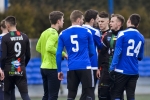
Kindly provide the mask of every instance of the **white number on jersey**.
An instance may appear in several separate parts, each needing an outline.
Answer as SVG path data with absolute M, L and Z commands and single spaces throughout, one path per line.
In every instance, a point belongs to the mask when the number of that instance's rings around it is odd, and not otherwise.
M 79 37 L 77 36 L 79 35 L 71 35 L 71 43 L 76 45 L 74 46 L 76 47 L 72 47 L 72 51 L 74 52 L 78 52 L 79 48 L 79 45 L 77 40 L 73 40 Z
M 131 44 L 131 46 L 128 46 L 127 49 L 127 56 L 134 56 L 134 54 L 135 52 L 136 56 L 137 57 L 139 53 L 139 51 L 141 47 L 142 42 L 140 40 L 137 46 L 135 48 L 135 41 L 132 39 L 131 38 L 128 42 L 128 44 Z M 134 50 L 134 53 L 133 52 L 130 52 L 130 50 Z
M 21 52 L 21 44 L 18 42 L 16 42 L 14 46 L 14 50 L 17 54 L 16 53 L 16 57 L 20 56 Z

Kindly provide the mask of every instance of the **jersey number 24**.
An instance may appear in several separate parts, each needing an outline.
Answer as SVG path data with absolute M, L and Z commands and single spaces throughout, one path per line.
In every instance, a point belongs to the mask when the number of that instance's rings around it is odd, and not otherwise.
M 136 47 L 135 45 L 135 41 L 132 39 L 131 38 L 128 42 L 128 44 L 131 44 L 131 46 L 128 46 L 127 49 L 127 56 L 134 56 L 134 52 L 136 54 L 136 58 L 138 56 L 139 52 L 139 51 L 141 47 L 142 42 L 140 40 L 137 45 Z M 132 53 L 131 50 L 134 50 Z

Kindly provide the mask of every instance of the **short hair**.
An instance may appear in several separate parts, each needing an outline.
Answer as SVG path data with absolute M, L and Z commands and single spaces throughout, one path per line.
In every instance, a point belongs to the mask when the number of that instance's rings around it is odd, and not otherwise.
M 137 27 L 141 19 L 140 15 L 135 13 L 131 15 L 130 15 L 129 19 L 130 19 L 132 26 L 133 24 L 136 28 Z
M 82 18 L 83 14 L 82 12 L 78 10 L 75 10 L 71 13 L 70 18 L 71 22 L 75 22 L 78 18 Z
M 113 14 L 112 13 L 111 18 L 113 17 L 117 17 L 117 18 L 121 23 L 123 25 L 125 21 L 124 17 L 122 15 L 118 14 Z
M 16 24 L 16 18 L 13 16 L 9 16 L 5 18 L 5 21 L 9 23 L 10 25 L 11 26 L 15 26 Z
M 109 14 L 107 12 L 103 11 L 102 10 L 99 14 L 99 17 L 104 18 L 109 18 Z
M 0 23 L 0 27 L 1 27 L 5 29 L 6 28 L 5 21 L 6 20 L 2 20 Z
M 65 15 L 61 12 L 59 11 L 52 11 L 49 15 L 49 19 L 51 24 L 56 24 L 58 20 L 60 20 L 62 17 L 63 16 Z
M 85 22 L 90 22 L 91 19 L 94 19 L 95 20 L 98 14 L 98 11 L 91 9 L 90 9 L 86 11 L 85 12 L 84 16 Z

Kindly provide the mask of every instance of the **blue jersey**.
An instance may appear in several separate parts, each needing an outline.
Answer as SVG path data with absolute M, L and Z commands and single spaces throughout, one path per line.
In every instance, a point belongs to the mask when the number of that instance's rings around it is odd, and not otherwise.
M 60 34 L 58 42 L 58 46 L 56 55 L 56 59 L 58 70 L 59 73 L 61 70 L 61 66 L 60 62 L 61 64 L 60 58 L 61 60 L 61 53 L 64 47 L 66 48 L 68 56 L 68 66 L 69 70 L 74 70 L 87 69 L 91 69 L 90 55 L 91 56 L 95 55 L 94 54 L 94 47 L 92 35 L 91 31 L 86 28 L 84 28 L 78 25 L 74 25 L 62 31 Z
M 93 70 L 98 69 L 98 62 L 97 57 L 98 59 L 96 49 L 97 46 L 100 50 L 102 47 L 102 45 L 100 35 L 100 31 L 94 28 L 89 25 L 83 25 L 84 28 L 88 28 L 92 33 L 94 44 L 95 48 L 94 52 L 95 50 L 95 54 L 90 58 L 91 64 Z
M 142 34 L 136 29 L 132 28 L 128 28 L 128 29 L 119 32 L 118 37 L 116 44 L 115 51 L 113 58 L 112 63 L 110 67 L 110 70 L 115 70 L 117 72 L 130 75 L 134 75 L 138 74 L 138 60 L 142 60 L 144 52 L 144 38 Z

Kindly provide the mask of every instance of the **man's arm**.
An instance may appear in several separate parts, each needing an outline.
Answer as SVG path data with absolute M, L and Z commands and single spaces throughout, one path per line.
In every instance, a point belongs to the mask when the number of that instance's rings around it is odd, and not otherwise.
M 97 30 L 95 33 L 94 37 L 93 35 L 94 42 L 95 42 L 97 47 L 99 48 L 97 49 L 102 49 L 103 45 L 101 41 L 100 32 Z
M 51 34 L 48 39 L 46 43 L 46 51 L 55 55 L 57 50 L 57 47 L 56 49 L 55 45 L 58 40 L 58 34 L 54 33 L 51 33 Z
M 122 46 L 124 33 L 123 32 L 119 32 L 117 41 L 116 42 L 115 50 L 114 53 L 112 61 L 110 68 L 110 71 L 114 70 L 119 61 L 120 56 L 122 52 Z
M 62 57 L 62 53 L 64 45 L 63 41 L 61 37 L 61 35 L 58 40 L 58 46 L 56 54 L 56 57 L 57 69 L 58 72 L 61 72 L 61 65 Z
M 2 52 L 1 61 L 1 66 L 0 67 L 3 69 L 5 66 L 5 62 L 7 55 L 7 47 L 4 37 L 2 39 L 2 45 L 1 46 L 2 50 L 1 54 Z
M 42 37 L 41 35 L 37 43 L 36 47 L 36 51 L 40 53 L 41 53 L 41 37 Z
M 94 43 L 91 31 L 89 29 L 88 31 L 88 41 L 89 53 L 90 58 L 91 57 L 95 54 L 95 50 Z
M 138 59 L 140 62 L 143 58 L 144 54 L 144 41 L 141 46 L 140 51 L 138 55 Z
M 30 49 L 30 43 L 28 37 L 27 38 L 26 50 L 25 57 L 25 65 L 26 67 L 29 61 L 31 56 Z

